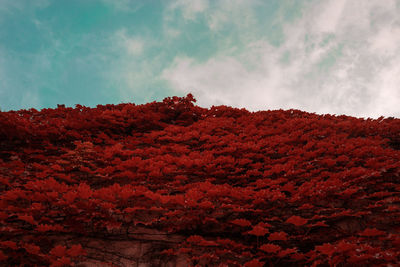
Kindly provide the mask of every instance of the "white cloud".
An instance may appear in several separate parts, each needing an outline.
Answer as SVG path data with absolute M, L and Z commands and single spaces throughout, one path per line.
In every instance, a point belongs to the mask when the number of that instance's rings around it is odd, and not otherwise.
M 199 105 L 206 106 L 221 104 L 239 107 L 245 107 L 251 111 L 284 108 L 296 108 L 310 112 L 353 115 L 359 117 L 400 116 L 400 77 L 400 25 L 400 10 L 395 1 L 327 0 L 309 3 L 304 9 L 302 17 L 291 24 L 284 24 L 285 42 L 278 48 L 261 40 L 248 42 L 245 50 L 238 55 L 221 52 L 215 57 L 201 63 L 187 57 L 177 57 L 169 68 L 164 70 L 163 77 L 176 89 L 185 93 L 191 90 L 198 100 Z M 236 20 L 232 13 L 220 11 L 219 20 L 211 20 L 210 28 L 218 28 L 220 24 Z M 244 35 L 255 30 L 249 26 L 240 29 Z
M 125 44 L 128 51 L 131 55 L 138 55 L 142 53 L 143 49 L 143 41 L 136 39 L 127 39 Z
M 318 24 L 314 22 L 313 26 L 317 31 L 324 32 L 335 32 L 336 28 L 343 13 L 347 0 L 338 0 L 334 1 L 330 1 L 327 3 L 323 2 L 319 3 L 321 4 L 321 8 L 316 9 L 322 11 L 317 16 L 317 20 Z
M 395 60 L 392 64 L 387 66 L 380 71 L 378 77 L 375 82 L 375 86 L 380 86 L 381 90 L 380 90 L 376 100 L 375 113 L 378 114 L 386 114 L 398 117 L 400 117 L 399 113 L 400 97 L 400 66 L 398 63 L 399 58 L 397 58 L 397 63 Z
M 145 44 L 143 39 L 138 37 L 134 37 L 128 36 L 125 29 L 123 29 L 116 32 L 115 37 L 114 37 L 116 41 L 129 55 L 133 56 L 137 56 L 142 54 L 144 49 L 144 44 Z
M 371 50 L 377 54 L 383 57 L 390 56 L 394 54 L 398 54 L 400 46 L 399 47 L 400 41 L 400 28 L 398 24 L 397 26 L 393 26 L 385 27 L 381 28 L 376 34 L 371 36 L 369 39 Z
M 234 103 L 236 106 L 247 107 L 250 101 L 254 107 L 266 108 L 268 106 L 274 106 L 274 108 L 279 108 L 276 102 L 282 102 L 288 97 L 285 91 L 264 90 L 265 87 L 273 88 L 277 86 L 282 77 L 280 72 L 273 69 L 264 69 L 265 65 L 256 66 L 257 71 L 252 70 L 247 67 L 239 60 L 232 57 L 222 56 L 221 57 L 210 59 L 206 63 L 200 64 L 189 58 L 177 58 L 174 62 L 171 69 L 164 71 L 163 78 L 169 80 L 172 86 L 177 89 L 184 92 L 188 90 L 193 92 L 199 100 L 198 104 L 202 106 L 210 106 L 216 103 Z M 273 59 L 264 59 L 270 61 L 271 65 L 277 58 Z M 254 51 L 250 51 L 248 56 L 253 56 Z M 241 55 L 246 59 L 247 55 Z M 268 45 L 264 44 L 268 50 Z M 279 97 L 280 101 L 276 101 Z M 251 49 L 258 49 L 258 47 Z
M 255 18 L 254 12 L 256 7 L 260 5 L 260 1 L 256 0 L 220 0 L 220 1 L 214 1 L 215 7 L 209 10 L 209 11 L 205 16 L 209 28 L 214 31 L 220 31 L 226 26 L 240 28 L 238 29 L 252 26 L 256 26 L 257 22 Z

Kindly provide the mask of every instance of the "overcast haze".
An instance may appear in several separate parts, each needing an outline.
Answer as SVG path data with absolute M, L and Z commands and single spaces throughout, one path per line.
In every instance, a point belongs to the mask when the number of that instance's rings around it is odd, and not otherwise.
M 168 96 L 184 96 L 191 91 L 200 106 L 224 105 L 247 109 L 251 111 L 274 109 L 295 109 L 322 114 L 344 114 L 359 117 L 400 116 L 400 0 L 266 0 L 262 1 L 242 0 L 141 1 L 127 0 L 0 0 L 0 107 L 1 111 L 35 108 L 53 108 L 60 104 L 73 107 L 77 104 L 94 107 L 98 104 L 114 104 L 132 102 L 139 104 L 161 100 Z

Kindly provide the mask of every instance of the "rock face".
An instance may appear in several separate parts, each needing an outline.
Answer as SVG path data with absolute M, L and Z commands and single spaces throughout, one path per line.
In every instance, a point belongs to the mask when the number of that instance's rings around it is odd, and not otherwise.
M 183 241 L 185 237 L 177 235 L 171 235 L 156 230 L 139 227 L 125 236 L 113 236 L 97 238 L 93 237 L 89 237 L 63 236 L 53 237 L 53 242 L 60 245 L 80 243 L 85 247 L 87 254 L 82 261 L 75 265 L 79 267 L 107 267 L 114 266 L 125 267 L 132 266 L 149 267 L 153 266 L 176 267 L 184 267 L 188 264 L 184 255 L 176 257 L 159 254 L 162 250 L 170 248 Z M 103 263 L 108 261 L 109 264 Z

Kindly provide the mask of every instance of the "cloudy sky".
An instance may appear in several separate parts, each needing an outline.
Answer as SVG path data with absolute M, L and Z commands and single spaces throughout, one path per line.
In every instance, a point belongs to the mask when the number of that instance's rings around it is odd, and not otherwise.
M 94 107 L 98 104 L 114 104 L 130 102 L 138 104 L 161 100 L 168 96 L 184 96 L 191 91 L 199 106 L 226 105 L 251 110 L 295 109 L 322 114 L 344 114 L 359 117 L 400 116 L 400 0 L 165 0 L 0 0 L 0 107 L 1 111 L 35 108 L 53 108 L 60 104 L 73 107 L 77 104 Z

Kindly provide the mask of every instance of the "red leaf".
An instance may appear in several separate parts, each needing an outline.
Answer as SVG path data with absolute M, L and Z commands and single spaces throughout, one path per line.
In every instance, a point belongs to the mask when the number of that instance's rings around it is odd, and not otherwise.
M 64 257 L 62 257 L 56 261 L 51 264 L 50 267 L 57 267 L 70 266 L 71 264 L 71 262 L 69 258 L 62 256 Z
M 362 236 L 368 236 L 370 237 L 375 236 L 386 235 L 386 233 L 375 228 L 369 228 L 367 229 L 366 229 L 362 232 L 359 234 Z
M 178 249 L 177 253 L 180 254 L 184 254 L 188 253 L 192 251 L 192 249 L 188 248 L 181 248 L 179 249 Z
M 357 264 L 363 266 L 363 262 L 365 265 L 365 262 L 371 259 L 375 256 L 367 254 L 362 254 L 360 255 L 352 255 L 348 258 L 348 262 L 352 264 L 352 265 L 356 265 Z
M 244 227 L 247 226 L 249 226 L 251 225 L 251 222 L 245 219 L 236 219 L 230 222 L 231 223 Z
M 77 244 L 79 245 L 72 245 L 72 247 L 71 248 L 67 250 L 67 255 L 69 255 L 71 257 L 75 257 L 81 255 L 86 255 L 86 251 L 82 248 L 81 244 Z
M 335 247 L 329 243 L 326 243 L 320 246 L 316 246 L 315 248 L 322 253 L 327 255 L 330 256 L 335 252 Z
M 256 225 L 258 226 L 253 227 L 253 229 L 247 233 L 258 236 L 263 236 L 267 234 L 268 232 L 269 234 L 269 230 L 263 227 Z
M 2 247 L 6 247 L 10 248 L 14 250 L 17 250 L 17 244 L 15 242 L 11 241 L 2 241 L 1 243 L 0 241 L 0 246 Z
M 0 211 L 0 221 L 7 219 L 9 216 L 7 213 L 3 212 Z
M 213 241 L 204 240 L 198 243 L 200 246 L 219 246 L 219 244 Z
M 60 165 L 56 164 L 54 164 L 50 167 L 54 170 L 57 171 L 63 171 L 63 169 Z
M 350 250 L 352 251 L 356 249 L 357 245 L 345 242 L 343 240 L 337 244 L 336 249 L 337 251 L 342 252 L 350 251 Z
M 296 225 L 296 226 L 300 226 L 305 224 L 309 221 L 308 220 L 298 216 L 291 216 L 290 218 L 286 220 L 286 223 L 290 223 Z
M 290 256 L 290 257 L 295 260 L 298 261 L 299 261 L 306 258 L 306 256 L 304 254 L 300 253 L 296 253 Z
M 347 188 L 347 189 L 343 191 L 340 193 L 338 194 L 349 197 L 350 196 L 355 193 L 359 191 L 359 188 Z
M 270 234 L 270 237 L 269 235 L 268 240 L 273 241 L 286 241 L 287 239 L 287 235 L 286 233 L 281 231 L 282 232 L 277 232 Z
M 293 194 L 294 193 L 296 189 L 293 183 L 289 183 L 285 184 L 283 187 L 282 185 L 281 191 L 285 191 L 289 192 Z
M 296 251 L 298 250 L 293 248 L 289 248 L 284 250 L 283 250 L 278 253 L 279 258 L 280 257 L 284 257 L 290 254 L 298 252 Z
M 6 186 L 11 186 L 11 184 L 8 179 L 1 177 L 0 178 L 0 183 L 3 184 L 8 185 Z
M 85 166 L 80 166 L 80 171 L 83 172 L 91 173 L 91 169 Z
M 320 221 L 316 223 L 311 226 L 321 226 L 328 227 L 327 223 L 326 225 L 324 221 Z
M 82 183 L 81 183 L 78 188 L 78 192 L 79 196 L 83 199 L 87 199 L 91 197 L 93 193 L 91 190 L 90 186 L 86 184 Z
M 304 204 L 300 207 L 297 209 L 300 210 L 310 209 L 314 208 L 314 206 L 308 203 L 306 204 Z
M 56 246 L 52 249 L 51 250 L 49 253 L 52 255 L 56 256 L 57 257 L 61 257 L 65 255 L 66 253 L 66 247 L 64 246 L 58 245 Z
M 64 230 L 62 226 L 60 225 L 51 225 L 43 224 L 39 224 L 36 228 L 37 231 L 39 232 L 56 231 L 60 231 Z
M 31 224 L 35 225 L 38 223 L 34 220 L 33 216 L 29 215 L 18 215 L 18 217 L 19 219 L 27 222 Z
M 261 262 L 256 259 L 253 260 L 248 262 L 247 261 L 244 265 L 244 267 L 263 267 L 264 265 L 265 264 Z
M 47 196 L 49 201 L 50 200 L 52 201 L 58 198 L 59 194 L 58 192 L 48 192 L 44 194 L 48 195 Z
M 187 237 L 187 242 L 194 243 L 201 243 L 199 242 L 205 241 L 204 238 L 198 235 L 194 235 L 190 236 L 188 239 Z
M 71 191 L 69 191 L 63 195 L 64 198 L 68 204 L 72 204 L 78 195 L 78 193 Z
M 204 201 L 197 205 L 201 208 L 204 209 L 213 209 L 214 207 L 213 203 L 207 200 L 205 201 Z
M 268 223 L 262 222 L 260 222 L 256 225 L 266 228 L 272 227 L 272 225 Z
M 170 255 L 175 255 L 176 254 L 173 249 L 166 249 L 162 251 L 161 250 L 161 254 Z
M 120 191 L 119 194 L 120 198 L 124 201 L 127 201 L 130 197 L 134 195 L 133 189 L 132 191 L 130 188 L 123 187 Z
M 281 247 L 277 245 L 273 244 L 265 244 L 260 247 L 260 250 L 262 250 L 268 253 L 276 253 L 281 250 Z
M 26 251 L 31 254 L 35 255 L 39 254 L 40 251 L 40 247 L 36 245 L 27 243 L 26 243 L 22 245 L 23 249 L 24 247 Z
M 6 256 L 0 249 L 0 261 L 4 261 L 9 257 L 7 256 Z
M 40 203 L 32 203 L 31 205 L 31 209 L 35 211 L 40 211 L 44 209 L 44 206 Z
M 138 210 L 143 210 L 146 208 L 140 207 L 129 207 L 127 208 L 126 208 L 122 211 L 125 213 L 132 213 Z

